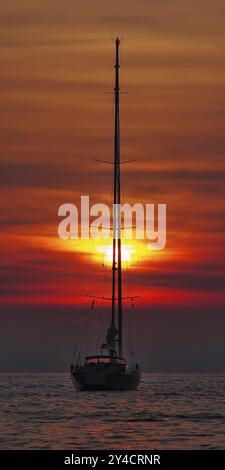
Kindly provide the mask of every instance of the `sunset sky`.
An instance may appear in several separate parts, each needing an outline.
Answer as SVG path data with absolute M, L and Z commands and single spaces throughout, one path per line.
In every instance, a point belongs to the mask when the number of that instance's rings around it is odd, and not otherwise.
M 147 253 L 145 242 L 134 244 L 129 266 L 124 263 L 124 293 L 141 295 L 133 311 L 128 304 L 124 311 L 137 333 L 137 354 L 146 370 L 224 370 L 224 339 L 222 333 L 225 326 L 224 264 L 225 98 L 225 8 L 223 0 L 116 0 L 110 1 L 92 0 L 10 0 L 0 6 L 0 40 L 1 150 L 0 167 L 1 255 L 0 370 L 66 370 L 71 358 L 74 344 L 87 327 L 89 337 L 99 324 L 107 325 L 108 305 L 98 305 L 90 311 L 90 300 L 85 297 L 87 293 L 101 295 L 107 291 L 111 275 L 101 246 L 99 251 L 96 242 L 62 241 L 58 238 L 58 206 L 67 202 L 79 205 L 80 195 L 90 195 L 91 205 L 97 202 L 110 203 L 112 199 L 112 168 L 95 162 L 94 158 L 111 160 L 113 153 L 113 95 L 103 93 L 113 89 L 114 39 L 118 33 L 123 39 L 121 46 L 121 89 L 129 92 L 121 96 L 121 155 L 123 160 L 136 159 L 134 163 L 123 166 L 122 191 L 125 202 L 167 203 L 167 247 L 160 253 Z

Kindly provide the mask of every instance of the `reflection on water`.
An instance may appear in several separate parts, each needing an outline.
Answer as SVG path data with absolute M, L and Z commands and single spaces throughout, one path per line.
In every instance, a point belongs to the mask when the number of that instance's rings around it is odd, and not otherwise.
M 144 374 L 138 391 L 120 392 L 87 392 L 77 393 L 74 389 L 69 374 L 1 374 L 0 406 L 0 449 L 7 449 L 111 449 L 142 449 L 221 449 L 225 447 L 225 375 Z

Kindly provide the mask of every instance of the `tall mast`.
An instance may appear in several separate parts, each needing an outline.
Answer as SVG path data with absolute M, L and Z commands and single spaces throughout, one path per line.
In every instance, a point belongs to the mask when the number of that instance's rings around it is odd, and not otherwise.
M 115 66 L 114 64 L 115 72 L 114 97 L 114 189 L 113 202 L 114 206 L 113 217 L 113 251 L 112 274 L 112 325 L 115 326 L 115 304 L 116 282 L 116 272 L 117 268 L 116 264 L 116 239 L 117 231 L 116 214 L 115 209 L 117 202 L 117 179 L 118 167 L 117 169 L 118 163 L 118 115 L 119 93 L 119 41 L 117 37 L 116 44 L 116 49 Z
M 120 132 L 119 109 L 119 97 L 120 93 L 119 84 L 119 70 L 120 66 L 119 61 L 119 51 L 120 41 L 118 37 L 115 42 L 116 48 L 115 73 L 114 100 L 114 120 L 115 118 L 114 127 L 115 125 L 114 132 L 114 195 L 113 200 L 114 204 L 113 225 L 113 251 L 112 274 L 112 326 L 115 326 L 115 304 L 116 282 L 116 269 L 118 272 L 118 328 L 119 356 L 122 356 L 122 274 L 121 251 L 121 235 L 120 205 L 121 201 L 120 190 Z M 117 256 L 118 258 L 116 262 L 116 246 L 117 248 Z M 118 209 L 116 214 L 115 207 Z
M 117 66 L 116 68 L 117 72 L 117 111 L 118 115 L 117 120 L 117 190 L 118 224 L 118 236 L 117 240 L 118 246 L 118 315 L 119 347 L 119 356 L 122 356 L 122 273 L 121 250 L 121 213 L 120 206 L 121 202 L 120 187 L 120 132 L 119 99 L 120 94 L 119 87 L 119 66 L 120 68 L 119 59 L 119 50 L 120 42 L 117 37 L 116 44 L 116 52 L 117 62 L 116 60 Z

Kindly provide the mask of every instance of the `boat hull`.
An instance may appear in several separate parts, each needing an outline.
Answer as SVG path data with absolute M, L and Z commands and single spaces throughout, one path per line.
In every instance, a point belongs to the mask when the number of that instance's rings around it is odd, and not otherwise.
M 137 389 L 140 379 L 140 371 L 131 371 L 125 372 L 119 371 L 112 373 L 103 371 L 99 371 L 87 372 L 81 370 L 75 371 L 71 371 L 71 376 L 75 387 L 77 391 L 110 391 L 133 390 Z

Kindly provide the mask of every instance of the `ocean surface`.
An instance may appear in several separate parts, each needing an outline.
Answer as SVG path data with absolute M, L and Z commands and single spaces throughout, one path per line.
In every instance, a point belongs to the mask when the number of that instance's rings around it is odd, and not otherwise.
M 144 374 L 138 391 L 122 392 L 75 392 L 69 374 L 0 374 L 0 449 L 113 449 L 221 449 L 225 449 L 225 375 Z

